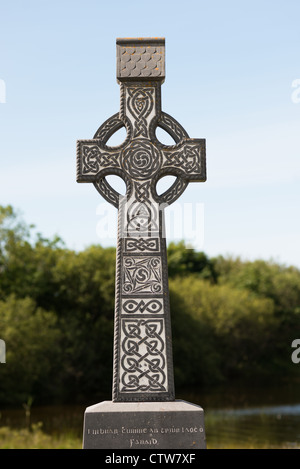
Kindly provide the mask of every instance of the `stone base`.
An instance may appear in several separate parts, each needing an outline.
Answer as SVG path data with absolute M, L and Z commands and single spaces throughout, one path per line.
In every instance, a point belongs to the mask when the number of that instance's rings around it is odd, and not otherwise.
M 120 402 L 104 401 L 87 408 L 84 415 L 83 449 L 153 449 L 157 450 L 164 449 L 206 449 L 206 440 L 204 424 L 204 412 L 200 406 L 180 400 L 169 402 Z

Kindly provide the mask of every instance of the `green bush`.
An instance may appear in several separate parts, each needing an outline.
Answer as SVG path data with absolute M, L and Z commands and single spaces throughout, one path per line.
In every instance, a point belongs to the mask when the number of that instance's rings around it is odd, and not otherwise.
M 1 338 L 6 342 L 6 364 L 1 366 L 0 373 L 0 402 L 14 403 L 27 401 L 29 395 L 42 395 L 44 391 L 48 392 L 54 377 L 54 370 L 61 355 L 60 345 L 61 334 L 56 325 L 57 321 L 54 313 L 45 311 L 36 305 L 35 301 L 29 298 L 19 299 L 12 295 L 0 303 L 0 324 Z
M 115 271 L 115 249 L 92 246 L 80 252 L 67 249 L 58 236 L 49 241 L 25 224 L 10 206 L 0 208 L 0 338 L 6 341 L 6 364 L 0 364 L 0 403 L 24 403 L 31 395 L 35 402 L 77 402 L 111 397 Z M 250 262 L 221 256 L 211 259 L 204 253 L 189 249 L 182 243 L 169 243 L 168 256 L 175 381 L 176 387 L 212 385 L 234 379 L 245 380 L 278 379 L 297 376 L 297 369 L 291 361 L 291 343 L 299 331 L 300 307 L 300 271 L 294 267 L 287 267 L 261 260 Z

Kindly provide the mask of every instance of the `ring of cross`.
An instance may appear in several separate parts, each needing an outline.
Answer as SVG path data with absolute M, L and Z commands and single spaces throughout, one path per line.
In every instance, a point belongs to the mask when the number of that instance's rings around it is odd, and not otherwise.
M 160 170 L 158 178 L 153 178 L 152 183 L 156 201 L 160 203 L 172 204 L 184 191 L 189 183 L 177 173 L 179 172 L 174 173 L 171 168 L 167 168 Z M 172 137 L 175 142 L 174 148 L 184 138 L 189 138 L 188 134 L 182 126 L 171 116 L 166 113 L 162 112 L 156 126 L 166 131 Z M 104 122 L 95 133 L 93 139 L 100 139 L 104 145 L 110 139 L 112 135 L 125 126 L 124 122 L 119 117 L 119 113 L 116 113 Z M 104 175 L 97 181 L 93 183 L 98 192 L 109 202 L 118 209 L 120 195 L 110 184 Z M 163 194 L 158 195 L 156 191 L 156 185 L 159 179 L 167 175 L 177 176 L 174 182 Z M 132 183 L 129 177 L 124 176 L 121 170 L 115 169 L 114 174 L 118 173 L 118 175 L 125 181 L 127 196 L 129 199 L 132 189 Z M 127 144 L 130 138 L 129 132 L 124 142 L 115 148 L 119 149 Z M 162 148 L 167 147 L 156 139 L 155 145 Z

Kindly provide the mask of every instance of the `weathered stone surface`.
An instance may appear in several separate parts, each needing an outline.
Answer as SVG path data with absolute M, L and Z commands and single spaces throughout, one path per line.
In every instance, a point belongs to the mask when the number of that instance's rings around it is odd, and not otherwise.
M 0 339 L 0 363 L 6 363 L 6 344 L 4 340 L 2 339 Z
M 151 79 L 155 79 L 163 81 L 165 77 L 165 43 L 164 38 L 119 38 L 117 41 L 117 79 L 120 81 L 136 80 Z
M 188 449 L 205 448 L 205 438 L 203 410 L 198 406 L 181 401 L 175 401 L 166 245 L 164 222 L 164 208 L 178 199 L 190 182 L 205 182 L 206 176 L 205 139 L 190 139 L 184 128 L 172 117 L 161 111 L 161 86 L 165 78 L 165 38 L 117 39 L 117 80 L 120 85 L 121 99 L 120 112 L 107 119 L 96 132 L 93 139 L 77 141 L 77 182 L 92 182 L 99 193 L 110 203 L 118 209 L 118 237 L 117 244 L 114 343 L 113 402 L 107 401 L 88 408 L 85 413 L 84 432 L 84 448 L 127 449 Z M 107 182 L 106 175 L 119 175 L 126 183 L 126 195 L 122 196 Z M 126 127 L 127 137 L 121 145 L 112 148 L 106 145 L 110 137 L 122 127 Z M 173 175 L 177 180 L 162 194 L 158 194 L 156 188 L 157 180 L 166 175 Z M 166 131 L 174 139 L 174 145 L 164 145 L 156 139 L 157 126 Z
M 85 413 L 83 449 L 153 449 L 157 450 L 170 449 L 206 449 L 206 439 L 204 425 L 204 416 L 202 408 L 184 401 L 177 400 L 172 402 L 161 402 L 119 403 L 106 401 L 87 408 Z
M 205 139 L 191 139 L 181 125 L 172 117 L 161 111 L 161 85 L 164 79 L 165 43 L 163 38 L 148 39 L 117 39 L 117 78 L 121 85 L 121 108 L 119 113 L 112 116 L 97 131 L 93 139 L 77 141 L 77 182 L 92 182 L 101 195 L 118 209 L 118 232 L 116 278 L 113 401 L 170 401 L 175 399 L 167 266 L 166 245 L 164 223 L 164 209 L 178 198 L 186 188 L 189 182 L 206 180 Z M 126 196 L 121 196 L 111 187 L 105 177 L 111 174 L 119 175 L 126 182 Z M 124 126 L 128 135 L 122 146 L 110 147 L 105 144 L 112 134 Z M 156 184 L 163 175 L 175 175 L 176 179 L 173 185 L 161 195 L 157 195 Z M 171 146 L 162 145 L 156 138 L 155 132 L 157 127 L 164 129 L 173 137 L 175 144 Z

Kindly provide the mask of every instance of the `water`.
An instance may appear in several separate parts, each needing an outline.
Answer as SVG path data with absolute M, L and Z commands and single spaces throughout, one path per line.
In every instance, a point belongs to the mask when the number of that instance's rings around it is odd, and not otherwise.
M 300 384 L 294 385 L 276 386 L 252 389 L 231 387 L 219 388 L 204 392 L 194 391 L 177 393 L 177 397 L 202 406 L 205 412 L 205 424 L 208 448 L 300 448 Z M 43 422 L 43 428 L 45 432 L 58 435 L 62 433 L 67 433 L 81 438 L 82 434 L 83 416 L 85 407 L 94 403 L 90 402 L 83 406 L 54 406 L 38 407 L 32 406 L 30 417 L 30 423 Z M 22 427 L 28 425 L 24 409 L 1 410 L 0 426 Z
M 232 448 L 236 447 L 245 448 L 300 448 L 300 404 L 293 406 L 286 406 L 258 407 L 246 409 L 222 410 L 212 411 L 207 414 L 207 438 L 210 446 L 214 448 Z
M 287 383 L 269 386 L 227 387 L 214 389 L 206 393 L 183 393 L 185 399 L 200 405 L 204 408 L 207 443 L 209 448 L 300 448 L 300 383 Z

